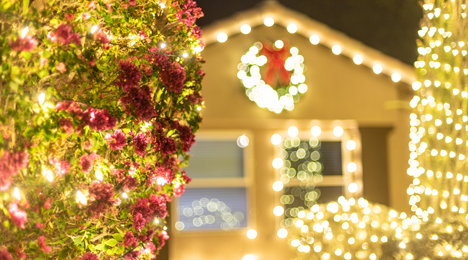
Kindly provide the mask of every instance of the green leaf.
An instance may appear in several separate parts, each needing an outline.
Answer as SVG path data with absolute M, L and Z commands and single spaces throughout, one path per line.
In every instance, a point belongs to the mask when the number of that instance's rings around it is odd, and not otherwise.
M 44 58 L 48 58 L 52 55 L 51 54 L 49 51 L 45 50 L 44 50 L 42 54 L 42 55 Z
M 100 251 L 104 250 L 104 244 L 100 244 L 96 246 L 95 247 L 96 250 L 102 250 Z
M 29 5 L 29 0 L 23 0 L 23 15 L 26 15 L 28 13 Z
M 116 228 L 121 236 L 122 237 L 126 234 L 118 228 Z
M 112 24 L 112 18 L 108 15 L 106 15 L 104 19 L 105 22 L 109 24 Z
M 112 247 L 113 247 L 119 242 L 115 239 L 112 239 L 105 241 L 104 244 L 109 246 Z
M 108 249 L 107 251 L 106 249 L 106 253 L 109 255 L 114 255 L 114 251 L 112 249 Z
M 123 240 L 123 236 L 120 234 L 114 234 L 112 235 L 118 242 L 122 242 Z
M 62 249 L 59 254 L 59 258 L 64 259 L 66 259 L 68 255 L 68 247 L 66 247 Z
M 37 75 L 41 78 L 42 78 L 48 75 L 49 74 L 48 70 L 44 70 L 46 69 L 42 70 L 41 70 L 37 72 Z

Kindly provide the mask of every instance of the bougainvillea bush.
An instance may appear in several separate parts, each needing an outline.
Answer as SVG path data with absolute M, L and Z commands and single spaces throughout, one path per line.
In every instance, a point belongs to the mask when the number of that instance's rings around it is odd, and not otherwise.
M 188 154 L 201 119 L 199 111 L 204 104 L 200 92 L 204 74 L 201 69 L 202 59 L 199 53 L 203 48 L 200 29 L 194 22 L 203 14 L 194 1 L 92 0 L 2 0 L 0 8 L 0 215 L 0 259 L 81 259 L 85 260 L 108 259 L 154 259 L 168 237 L 165 226 L 167 203 L 175 196 L 180 196 L 190 179 L 180 168 L 188 164 Z

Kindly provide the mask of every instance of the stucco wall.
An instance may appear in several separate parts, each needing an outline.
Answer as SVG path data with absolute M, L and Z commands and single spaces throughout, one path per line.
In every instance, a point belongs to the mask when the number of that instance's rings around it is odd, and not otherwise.
M 411 95 L 406 85 L 392 82 L 387 76 L 374 74 L 370 68 L 356 65 L 348 58 L 333 54 L 329 49 L 319 45 L 315 46 L 303 37 L 289 33 L 282 27 L 274 26 L 270 28 L 259 26 L 247 35 L 240 34 L 229 38 L 226 43 L 217 43 L 207 46 L 202 54 L 206 62 L 204 69 L 206 73 L 203 92 L 206 107 L 202 112 L 204 120 L 200 131 L 241 129 L 251 132 L 254 148 L 254 173 L 252 194 L 253 208 L 251 212 L 252 222 L 258 233 L 257 239 L 249 240 L 245 234 L 245 230 L 226 232 L 210 232 L 186 234 L 173 233 L 170 244 L 170 260 L 202 260 L 233 259 L 240 260 L 245 254 L 255 254 L 259 259 L 288 259 L 294 256 L 287 244 L 287 239 L 281 239 L 276 236 L 278 217 L 273 216 L 272 211 L 276 203 L 274 191 L 270 188 L 275 179 L 274 169 L 270 166 L 275 153 L 269 139 L 275 131 L 283 131 L 294 124 L 301 130 L 307 130 L 309 120 L 342 120 L 349 119 L 356 120 L 360 127 L 390 129 L 387 142 L 376 142 L 371 151 L 382 149 L 387 165 L 376 164 L 373 170 L 383 167 L 388 168 L 384 178 L 369 178 L 364 187 L 364 194 L 371 194 L 379 191 L 372 188 L 366 193 L 366 185 L 388 185 L 388 194 L 384 196 L 391 206 L 399 210 L 408 210 L 406 192 L 411 179 L 406 176 L 407 161 L 409 157 L 408 147 L 409 137 L 409 111 L 398 107 L 398 100 L 407 100 Z M 284 111 L 280 115 L 260 108 L 246 97 L 244 88 L 237 77 L 237 66 L 242 55 L 257 41 L 263 39 L 274 41 L 280 39 L 289 39 L 291 46 L 295 46 L 304 57 L 306 83 L 309 89 L 292 112 Z M 364 168 L 363 174 L 379 174 Z

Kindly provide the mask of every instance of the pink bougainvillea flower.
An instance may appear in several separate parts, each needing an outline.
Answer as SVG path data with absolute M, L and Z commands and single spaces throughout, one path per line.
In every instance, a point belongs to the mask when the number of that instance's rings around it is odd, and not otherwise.
M 89 188 L 89 195 L 91 203 L 88 207 L 88 211 L 92 213 L 94 217 L 99 217 L 105 213 L 109 207 L 113 206 L 116 202 L 116 199 L 113 198 L 114 194 L 114 186 L 111 184 L 98 181 L 94 181 Z
M 169 239 L 169 236 L 166 231 L 161 231 L 161 232 L 158 236 L 159 243 L 158 248 L 159 251 L 165 244 L 165 241 Z
M 18 175 L 19 171 L 27 167 L 29 163 L 29 153 L 25 151 L 22 152 L 11 153 L 7 151 L 0 157 L 0 191 L 6 191 L 9 189 L 12 182 L 12 177 Z
M 43 206 L 44 209 L 50 209 L 51 207 L 52 200 L 49 198 L 47 198 Z
M 82 18 L 85 20 L 87 20 L 92 16 L 87 12 L 86 12 L 82 14 Z
M 142 133 L 140 133 L 133 138 L 133 144 L 135 153 L 142 157 L 145 155 L 145 151 L 147 147 L 147 137 Z
M 105 31 L 101 29 L 99 31 L 95 33 L 94 39 L 101 42 L 103 44 L 107 44 L 111 41 L 110 40 Z
M 15 203 L 10 203 L 8 212 L 9 212 L 11 218 L 14 224 L 20 228 L 20 229 L 24 229 L 25 228 L 25 224 L 27 221 L 27 213 L 24 211 L 18 208 L 17 204 Z
M 124 236 L 123 241 L 124 239 L 124 246 L 127 248 L 133 248 L 137 246 L 138 244 L 138 239 L 134 237 L 133 233 L 130 231 L 128 231 Z
M 65 64 L 63 62 L 59 62 L 61 63 L 57 64 L 56 68 L 59 72 L 63 73 L 67 71 Z
M 190 27 L 195 23 L 196 19 L 200 18 L 204 16 L 203 11 L 202 13 L 201 8 L 197 7 L 196 2 L 192 0 L 188 0 L 185 4 L 183 4 L 181 9 L 177 12 L 176 16 L 178 19 L 180 21 L 187 25 L 189 27 Z
M 41 57 L 40 60 L 40 66 L 42 67 L 46 65 L 48 60 L 49 59 Z
M 122 150 L 123 148 L 126 144 L 126 139 L 125 135 L 120 128 L 113 133 L 114 134 L 106 133 L 105 138 L 108 143 L 110 148 L 113 150 Z
M 146 220 L 143 217 L 140 213 L 136 213 L 133 217 L 133 226 L 135 230 L 140 231 L 145 227 Z
M 127 94 L 120 99 L 123 105 L 125 111 L 130 114 L 135 114 L 140 120 L 144 121 L 148 121 L 159 114 L 155 111 L 155 105 L 152 99 L 152 94 L 151 90 L 147 85 L 142 87 L 127 87 Z
M 38 244 L 41 250 L 45 253 L 50 253 L 52 249 L 48 246 L 46 244 L 45 239 L 45 235 L 44 237 L 43 235 L 38 238 Z
M 195 37 L 196 39 L 200 39 L 202 36 L 202 32 L 199 26 L 194 26 L 192 29 L 192 33 Z
M 112 10 L 112 5 L 110 4 L 106 4 L 104 5 L 108 8 L 108 12 L 112 12 L 113 8 Z
M 88 252 L 84 254 L 80 259 L 81 260 L 99 260 L 98 256 L 95 254 L 91 252 Z
M 59 118 L 59 121 L 58 119 L 61 128 L 68 134 L 72 134 L 74 132 L 74 128 L 73 123 L 72 123 L 70 118 Z
M 70 22 L 74 20 L 74 14 L 70 13 L 68 14 L 64 14 L 65 19 Z
M 129 6 L 125 3 L 122 3 L 122 7 L 125 9 L 129 8 L 127 7 Z
M 20 259 L 26 259 L 26 257 L 27 257 L 25 253 L 22 252 L 21 248 L 17 247 L 15 250 L 16 254 L 16 257 Z M 1 256 L 0 259 L 2 259 Z
M 0 251 L 0 259 L 3 260 L 13 260 L 12 256 L 10 254 L 6 248 L 1 248 Z
M 89 65 L 94 66 L 96 65 L 96 63 L 94 59 L 95 58 L 91 58 L 88 62 Z
M 131 6 L 135 6 L 136 4 L 136 0 L 128 0 L 128 1 Z
M 60 24 L 55 33 L 56 37 L 59 39 L 61 43 L 65 45 L 70 45 L 68 44 L 73 43 L 76 45 L 80 45 L 81 43 L 80 37 L 78 33 L 72 33 L 72 28 L 70 25 L 66 24 Z
M 36 222 L 35 226 L 40 229 L 42 230 L 44 226 L 44 224 L 37 222 Z
M 181 183 L 177 183 L 174 185 L 173 192 L 175 197 L 179 197 L 184 193 L 185 189 L 185 185 Z
M 49 159 L 49 163 L 54 166 L 54 171 L 57 175 L 57 176 L 61 177 L 68 173 L 70 169 L 70 163 L 66 161 L 62 161 L 56 158 L 50 157 Z
M 89 3 L 85 6 L 89 9 L 93 9 L 91 10 L 96 9 L 96 7 L 95 3 L 91 1 L 92 2 L 87 2 Z
M 21 52 L 24 51 L 30 51 L 34 49 L 37 45 L 38 41 L 30 36 L 27 36 L 23 38 L 19 38 L 15 41 L 10 42 L 9 45 L 12 49 L 12 50 Z
M 83 173 L 87 174 L 91 171 L 95 157 L 95 154 L 89 154 L 91 155 L 84 154 L 86 155 L 82 155 L 80 158 L 79 164 Z
M 47 37 L 47 39 L 53 42 L 56 42 L 57 40 L 56 34 L 53 32 L 48 32 Z

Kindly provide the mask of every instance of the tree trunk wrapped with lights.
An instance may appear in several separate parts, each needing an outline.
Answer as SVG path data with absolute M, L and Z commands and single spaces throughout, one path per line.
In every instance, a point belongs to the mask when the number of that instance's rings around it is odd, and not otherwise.
M 379 205 L 373 205 L 362 199 L 343 199 L 324 205 L 318 205 L 295 220 L 295 227 L 291 230 L 293 238 L 290 243 L 297 248 L 302 259 L 425 259 L 468 259 L 468 216 L 466 211 L 468 204 L 467 143 L 468 119 L 468 86 L 466 81 L 468 73 L 468 46 L 466 28 L 467 5 L 461 0 L 428 0 L 423 4 L 424 14 L 419 32 L 421 38 L 418 42 L 419 59 L 415 63 L 419 79 L 412 86 L 416 93 L 410 104 L 413 110 L 410 116 L 410 154 L 408 174 L 415 178 L 407 191 L 413 215 L 409 217 L 404 213 L 399 214 L 395 211 Z M 304 254 L 313 250 L 318 254 Z
M 125 259 L 154 259 L 168 237 L 165 230 L 166 204 L 174 196 L 180 196 L 190 179 L 180 168 L 187 164 L 189 151 L 201 119 L 199 112 L 204 104 L 200 92 L 204 74 L 201 68 L 202 59 L 199 53 L 203 48 L 200 29 L 194 22 L 204 14 L 193 0 L 170 1 L 143 1 L 139 0 L 107 1 L 2 0 L 0 7 L 0 209 L 0 259 L 114 259 L 125 254 Z

